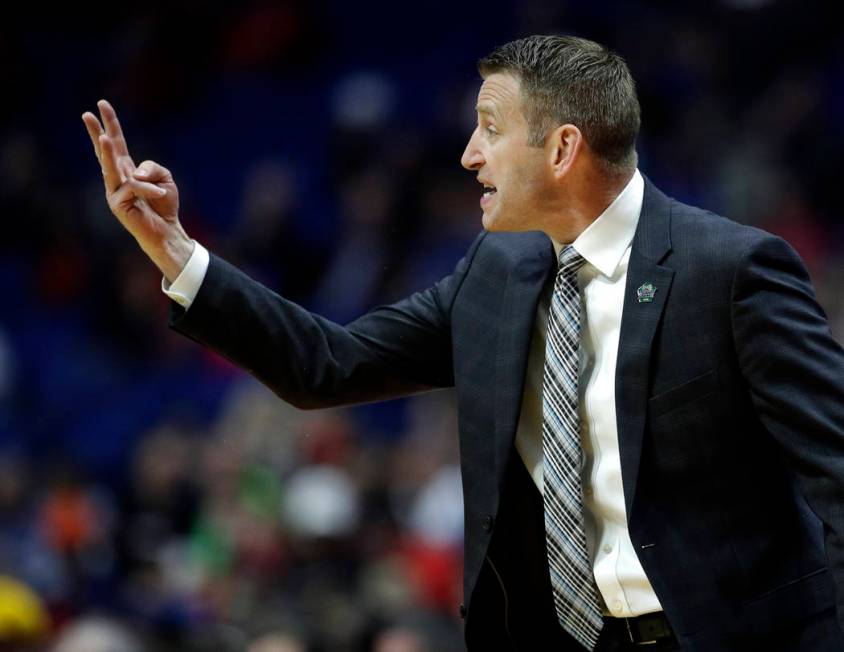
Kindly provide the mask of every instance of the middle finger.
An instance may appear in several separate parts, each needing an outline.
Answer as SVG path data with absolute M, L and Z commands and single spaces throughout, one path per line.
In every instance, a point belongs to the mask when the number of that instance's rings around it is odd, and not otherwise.
M 105 186 L 108 194 L 114 193 L 122 184 L 124 179 L 117 165 L 117 158 L 114 145 L 110 138 L 104 134 L 98 137 L 102 156 L 101 160 Z
M 117 157 L 125 157 L 129 158 L 128 148 L 118 119 L 115 111 L 108 101 L 104 100 L 100 100 L 97 104 L 101 114 L 102 120 L 106 133 L 114 146 L 114 150 Z

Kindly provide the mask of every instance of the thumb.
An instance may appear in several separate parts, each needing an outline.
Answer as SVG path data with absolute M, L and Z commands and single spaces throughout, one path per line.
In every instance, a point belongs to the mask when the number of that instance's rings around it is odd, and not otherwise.
M 153 183 L 172 182 L 172 176 L 169 170 L 163 166 L 150 160 L 146 160 L 139 165 L 134 171 L 133 176 L 137 179 Z

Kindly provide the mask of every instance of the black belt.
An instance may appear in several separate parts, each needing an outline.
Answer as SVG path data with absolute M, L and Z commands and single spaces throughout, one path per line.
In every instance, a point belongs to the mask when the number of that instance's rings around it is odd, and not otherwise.
M 629 618 L 604 617 L 605 625 L 612 627 L 618 637 L 627 643 L 637 647 L 657 646 L 661 647 L 679 646 L 669 622 L 663 612 L 655 612 Z

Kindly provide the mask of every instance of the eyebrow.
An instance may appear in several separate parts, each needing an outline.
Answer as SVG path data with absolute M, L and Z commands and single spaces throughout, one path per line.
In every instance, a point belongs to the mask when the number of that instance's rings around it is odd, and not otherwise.
M 476 107 L 476 111 L 479 113 L 484 113 L 490 115 L 498 121 L 502 120 L 500 115 L 494 106 L 490 104 L 478 104 Z

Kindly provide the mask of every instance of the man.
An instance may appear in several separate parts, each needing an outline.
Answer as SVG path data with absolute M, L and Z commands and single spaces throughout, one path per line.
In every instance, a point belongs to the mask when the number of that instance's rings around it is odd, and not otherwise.
M 601 45 L 580 38 L 536 36 L 505 44 L 482 61 L 477 124 L 461 160 L 483 185 L 483 230 L 450 277 L 394 305 L 377 308 L 343 328 L 273 294 L 189 239 L 179 224 L 177 189 L 168 170 L 148 160 L 135 169 L 111 106 L 99 102 L 106 133 L 90 112 L 83 116 L 102 166 L 109 206 L 167 278 L 173 328 L 231 358 L 296 406 L 309 408 L 385 399 L 453 384 L 457 389 L 466 526 L 464 588 L 467 644 L 470 650 L 517 649 L 842 650 L 844 642 L 836 617 L 844 614 L 844 355 L 832 338 L 801 261 L 783 240 L 667 198 L 635 169 L 639 106 L 627 64 Z

